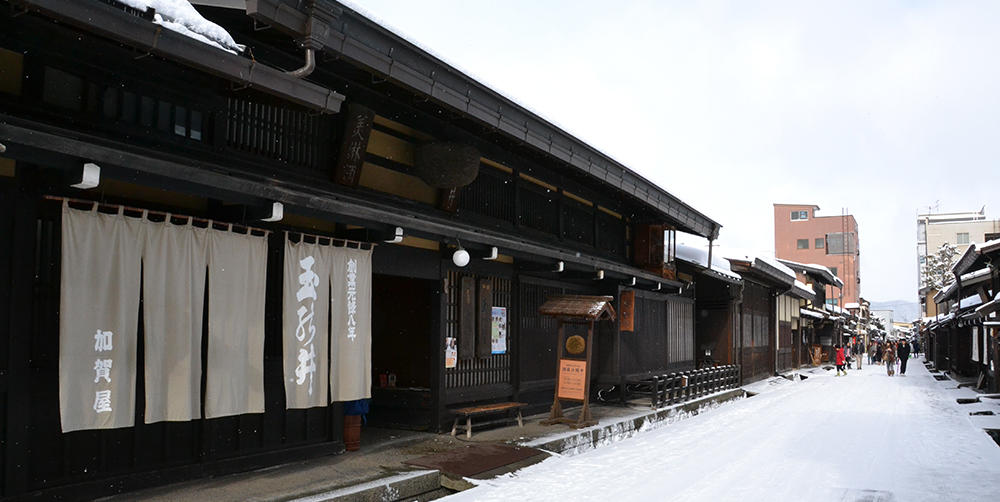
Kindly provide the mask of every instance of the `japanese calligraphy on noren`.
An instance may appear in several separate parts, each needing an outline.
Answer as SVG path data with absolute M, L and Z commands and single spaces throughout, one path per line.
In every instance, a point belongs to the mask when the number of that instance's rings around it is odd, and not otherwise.
M 315 312 L 315 305 L 317 298 L 316 288 L 320 283 L 320 278 L 312 269 L 315 260 L 313 256 L 307 256 L 299 261 L 299 265 L 302 270 L 298 277 L 298 282 L 301 286 L 296 293 L 296 299 L 300 304 L 297 310 L 298 324 L 295 334 L 297 340 L 302 343 L 298 353 L 298 365 L 295 371 L 297 385 L 304 385 L 308 379 L 307 394 L 312 395 L 314 391 L 314 375 L 316 371 L 316 354 L 314 343 L 316 328 L 314 324 Z
M 346 287 L 347 315 L 347 337 L 352 341 L 356 338 L 357 322 L 356 316 L 357 312 L 357 288 L 358 264 L 356 259 L 350 258 L 347 262 Z
M 111 390 L 104 388 L 100 384 L 111 384 L 111 371 L 113 364 L 113 359 L 106 359 L 99 357 L 94 360 L 94 370 L 95 374 L 93 382 L 97 384 L 98 390 L 95 391 L 95 396 L 93 408 L 96 413 L 106 413 L 112 411 L 111 394 Z M 103 352 L 110 352 L 113 348 L 113 332 L 98 329 L 94 335 L 95 341 L 94 350 L 99 355 Z
M 328 317 L 330 306 L 330 246 L 300 241 L 296 243 L 286 237 L 285 246 L 283 290 L 283 337 L 286 408 L 304 408 L 327 405 L 329 340 Z

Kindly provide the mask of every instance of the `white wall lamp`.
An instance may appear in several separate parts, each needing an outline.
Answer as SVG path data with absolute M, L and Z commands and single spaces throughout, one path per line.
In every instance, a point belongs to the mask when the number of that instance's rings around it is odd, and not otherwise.
M 452 256 L 452 260 L 454 264 L 458 267 L 464 267 L 468 265 L 470 261 L 470 256 L 468 251 L 463 248 L 459 241 L 458 245 L 458 249 L 455 250 Z
M 393 237 L 384 241 L 386 243 L 390 243 L 397 244 L 402 242 L 404 235 L 404 231 L 402 227 L 395 227 Z
M 605 271 L 603 270 L 597 270 L 594 279 L 597 280 L 603 280 L 605 277 Z
M 494 246 L 490 248 L 490 252 L 489 255 L 483 258 L 486 261 L 493 261 L 497 260 L 499 255 L 497 247 Z
M 71 187 L 82 189 L 91 189 L 99 186 L 100 180 L 100 167 L 94 163 L 85 163 L 82 169 L 81 180 L 77 183 L 71 185 Z
M 657 282 L 656 287 L 652 290 L 655 291 L 660 291 L 662 288 L 662 283 Z
M 637 281 L 636 277 L 632 277 L 630 283 L 627 285 L 635 287 Z
M 553 271 L 559 273 L 563 272 L 565 270 L 564 263 L 563 261 L 558 261 L 556 267 Z
M 264 218 L 261 218 L 261 221 L 268 222 L 275 222 L 283 220 L 283 204 L 279 202 L 273 202 L 270 215 Z

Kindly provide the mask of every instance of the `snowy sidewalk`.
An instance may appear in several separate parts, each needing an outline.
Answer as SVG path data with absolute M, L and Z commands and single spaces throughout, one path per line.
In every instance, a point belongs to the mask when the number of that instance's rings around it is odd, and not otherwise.
M 535 500 L 640 500 L 839 501 L 996 500 L 1000 489 L 1000 447 L 969 417 L 969 408 L 954 401 L 969 390 L 955 390 L 956 382 L 935 380 L 922 364 L 922 359 L 910 359 L 907 376 L 886 377 L 885 366 L 866 366 L 837 378 L 832 371 L 812 370 L 808 379 L 774 387 L 764 393 L 581 455 L 552 458 L 508 476 L 491 480 L 447 499 L 484 501 Z

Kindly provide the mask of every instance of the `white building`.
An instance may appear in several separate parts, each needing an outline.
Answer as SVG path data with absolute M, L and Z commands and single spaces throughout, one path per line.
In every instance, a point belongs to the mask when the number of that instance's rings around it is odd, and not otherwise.
M 926 280 L 922 271 L 922 266 L 929 255 L 934 253 L 942 244 L 948 243 L 957 247 L 959 257 L 971 243 L 981 243 L 1000 237 L 1000 219 L 987 219 L 985 213 L 985 205 L 980 210 L 967 212 L 918 214 L 917 219 L 917 257 L 919 297 L 923 316 L 928 315 L 926 301 L 927 293 L 934 294 L 927 289 Z
M 876 318 L 880 319 L 885 327 L 888 336 L 891 337 L 895 335 L 893 320 L 893 310 L 872 310 L 870 313 L 871 318 Z

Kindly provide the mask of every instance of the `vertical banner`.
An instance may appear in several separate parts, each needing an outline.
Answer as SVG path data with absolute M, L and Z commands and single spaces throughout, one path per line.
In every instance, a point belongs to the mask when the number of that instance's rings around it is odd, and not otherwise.
M 284 249 L 283 308 L 282 337 L 286 408 L 305 408 L 328 405 L 329 334 L 330 280 L 329 247 L 304 242 L 294 243 L 289 240 L 286 233 Z
M 493 292 L 493 285 L 491 279 L 479 279 L 478 304 L 478 324 L 476 348 L 476 356 L 480 358 L 489 358 L 492 352 L 492 344 L 491 344 Z
M 263 366 L 265 289 L 267 258 L 267 238 L 210 229 L 207 234 L 209 257 L 209 309 L 208 348 L 206 374 L 205 417 L 210 418 L 248 413 L 264 413 Z
M 619 331 L 626 332 L 634 332 L 634 326 L 635 290 L 626 290 L 621 292 L 620 298 L 619 321 Z
M 464 360 L 475 358 L 476 322 L 477 305 L 476 300 L 475 278 L 468 276 L 462 276 L 459 282 L 459 293 L 460 297 L 459 314 L 458 356 Z
M 95 210 L 81 211 L 69 208 L 65 202 L 62 211 L 62 224 L 59 335 L 59 397 L 62 432 L 89 429 L 107 429 L 134 426 L 135 396 L 136 346 L 139 304 L 143 221 L 120 214 L 103 214 Z
M 371 397 L 371 316 L 372 250 L 330 247 L 331 265 L 330 392 L 332 401 L 348 401 Z
M 503 307 L 492 307 L 491 340 L 491 349 L 492 354 L 504 354 L 507 350 L 507 309 Z
M 193 420 L 201 417 L 201 394 L 203 313 L 207 256 L 205 237 L 207 230 L 191 226 L 190 221 L 185 225 L 175 225 L 169 222 L 146 222 L 145 243 L 143 254 L 143 292 L 145 399 L 144 423 Z

